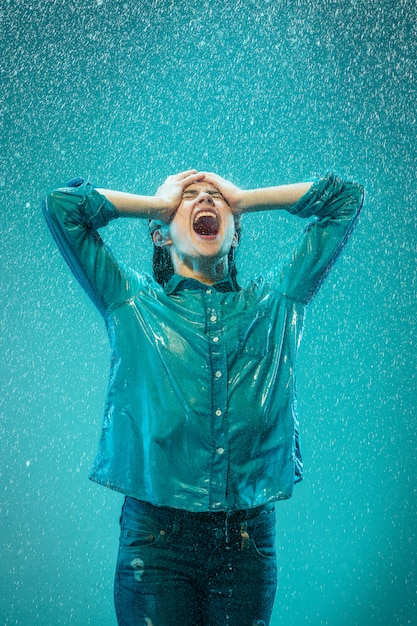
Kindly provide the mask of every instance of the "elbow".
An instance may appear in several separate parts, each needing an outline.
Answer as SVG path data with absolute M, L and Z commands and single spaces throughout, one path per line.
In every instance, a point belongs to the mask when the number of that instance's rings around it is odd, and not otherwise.
M 45 217 L 48 222 L 56 212 L 57 204 L 56 191 L 51 191 L 46 194 L 43 199 L 42 204 L 42 210 Z
M 358 216 L 362 209 L 364 203 L 365 197 L 365 190 L 363 186 L 362 185 L 358 183 L 354 183 L 355 189 L 354 197 L 356 204 L 356 213 Z
M 53 231 L 68 228 L 72 222 L 79 222 L 76 208 L 82 202 L 82 198 L 78 189 L 66 188 L 58 188 L 47 193 L 42 202 L 42 209 L 44 217 L 49 227 Z
M 343 191 L 349 199 L 350 213 L 354 216 L 358 216 L 363 206 L 365 195 L 365 190 L 363 186 L 359 183 L 353 182 L 345 182 Z
M 65 190 L 61 189 L 57 189 L 47 193 L 43 200 L 42 205 L 43 213 L 48 223 L 56 221 L 60 221 L 60 217 L 64 212 L 64 196 Z
M 48 212 L 49 213 L 53 210 L 56 205 L 57 195 L 57 191 L 59 190 L 54 190 L 49 192 L 44 196 L 43 201 L 43 206 L 44 212 Z
M 60 215 L 69 214 L 84 200 L 85 193 L 83 188 L 75 187 L 64 187 L 49 191 L 43 200 L 43 211 L 46 216 L 56 216 L 59 218 Z

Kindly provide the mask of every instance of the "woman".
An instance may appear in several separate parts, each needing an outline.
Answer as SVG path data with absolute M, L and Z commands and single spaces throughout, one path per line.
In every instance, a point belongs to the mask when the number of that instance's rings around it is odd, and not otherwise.
M 115 605 L 119 625 L 188 626 L 250 626 L 269 623 L 276 589 L 275 524 L 274 502 L 291 496 L 294 483 L 303 477 L 295 399 L 295 366 L 306 307 L 344 246 L 357 219 L 363 200 L 363 187 L 328 174 L 311 182 L 242 191 L 216 174 L 191 170 L 170 176 L 153 197 L 98 189 L 79 178 L 46 196 L 44 215 L 68 264 L 105 319 L 112 350 L 110 379 L 99 450 L 89 478 L 126 495 L 121 518 L 120 546 L 115 581 Z M 311 221 L 286 265 L 242 289 L 237 282 L 235 255 L 240 236 L 240 217 L 243 213 L 282 209 Z M 117 217 L 148 218 L 154 249 L 154 277 L 142 274 L 116 261 L 96 231 Z

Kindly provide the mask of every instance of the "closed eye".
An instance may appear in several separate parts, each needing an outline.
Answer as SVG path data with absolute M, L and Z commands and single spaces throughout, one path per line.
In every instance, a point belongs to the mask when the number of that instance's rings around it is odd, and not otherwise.
M 191 189 L 187 190 L 184 190 L 182 196 L 183 199 L 192 199 L 197 197 L 200 192 L 198 189 Z M 214 190 L 207 189 L 209 190 L 205 190 L 205 193 L 216 199 L 218 199 L 223 200 L 227 205 L 228 203 L 220 191 L 212 189 Z

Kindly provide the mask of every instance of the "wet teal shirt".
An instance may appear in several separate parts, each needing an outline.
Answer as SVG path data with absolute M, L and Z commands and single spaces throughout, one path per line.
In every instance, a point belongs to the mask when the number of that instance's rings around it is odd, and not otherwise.
M 155 504 L 197 511 L 244 509 L 291 496 L 294 482 L 302 477 L 302 466 L 298 437 L 295 368 L 306 306 L 321 284 L 349 236 L 362 204 L 363 190 L 360 185 L 343 181 L 331 174 L 315 181 L 310 190 L 288 211 L 310 221 L 301 239 L 285 266 L 254 281 L 239 291 L 220 285 L 209 286 L 174 275 L 164 289 L 149 276 L 139 273 L 116 260 L 96 231 L 118 216 L 116 208 L 89 184 L 59 189 L 49 194 L 45 202 L 45 215 L 56 241 L 75 275 L 104 317 L 111 345 L 111 370 L 98 453 L 90 476 L 92 480 L 123 493 Z

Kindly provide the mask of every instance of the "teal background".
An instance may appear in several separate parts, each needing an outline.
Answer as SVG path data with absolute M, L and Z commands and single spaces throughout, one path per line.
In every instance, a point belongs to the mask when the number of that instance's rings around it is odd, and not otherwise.
M 101 186 L 152 194 L 167 175 L 191 167 L 213 170 L 246 188 L 301 180 L 329 168 L 365 184 L 367 191 L 366 207 L 354 236 L 309 310 L 299 366 L 299 407 L 306 474 L 291 500 L 278 504 L 279 587 L 271 626 L 387 626 L 417 624 L 416 569 L 416 245 L 416 4 L 410 1 L 352 0 L 216 0 L 184 1 L 82 0 L 2 1 L 3 49 L 0 56 L 5 84 L 1 189 L 2 360 L 0 518 L 0 624 L 114 626 L 112 588 L 122 496 L 89 483 L 87 476 L 96 448 L 107 381 L 109 354 L 103 321 L 69 273 L 48 232 L 39 209 L 44 192 L 81 173 Z M 246 217 L 239 259 L 242 283 L 287 253 L 304 224 L 279 212 Z M 149 271 L 151 252 L 144 223 L 121 220 L 107 229 L 106 237 L 119 257 Z

